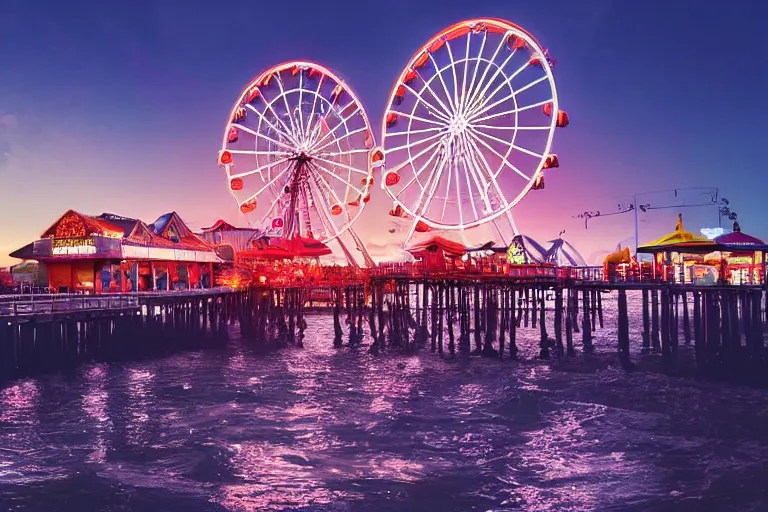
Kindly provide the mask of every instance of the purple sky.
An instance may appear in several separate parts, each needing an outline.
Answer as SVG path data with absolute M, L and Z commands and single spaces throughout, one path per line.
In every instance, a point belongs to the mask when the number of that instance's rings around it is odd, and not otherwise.
M 434 0 L 246 2 L 98 2 L 94 1 L 42 2 L 3 0 L 0 11 L 0 266 L 14 261 L 4 255 L 36 237 L 68 207 L 95 215 L 105 211 L 152 220 L 165 211 L 176 210 L 196 229 L 223 218 L 237 223 L 238 213 L 215 159 L 229 109 L 244 85 L 264 68 L 285 60 L 306 59 L 325 64 L 350 83 L 360 97 L 377 128 L 390 87 L 414 50 L 445 26 L 466 18 L 484 16 L 507 18 L 532 32 L 557 62 L 556 74 L 562 107 L 570 113 L 572 125 L 556 133 L 554 147 L 562 166 L 549 174 L 546 189 L 529 195 L 514 212 L 520 229 L 541 240 L 555 238 L 560 230 L 587 256 L 633 236 L 631 215 L 594 220 L 587 231 L 574 215 L 585 210 L 617 208 L 614 196 L 642 191 L 694 186 L 716 186 L 731 202 L 745 232 L 768 239 L 764 199 L 768 178 L 761 150 L 767 137 L 768 41 L 763 35 L 768 6 L 761 1 L 705 2 L 695 0 L 547 1 Z M 641 243 L 673 229 L 677 210 L 663 210 L 642 217 Z M 683 210 L 688 230 L 717 224 L 715 208 Z M 367 217 L 379 218 L 389 204 L 377 186 Z M 383 226 L 371 221 L 357 230 L 365 237 Z M 666 203 L 671 197 L 650 197 L 645 202 Z

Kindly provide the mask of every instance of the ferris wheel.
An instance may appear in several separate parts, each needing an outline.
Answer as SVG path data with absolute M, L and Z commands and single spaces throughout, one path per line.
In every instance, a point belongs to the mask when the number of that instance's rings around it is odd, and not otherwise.
M 341 79 L 325 67 L 309 62 L 287 62 L 268 69 L 260 74 L 243 90 L 230 113 L 217 161 L 226 171 L 229 188 L 242 213 L 249 217 L 249 222 L 275 236 L 290 238 L 301 236 L 327 242 L 337 238 L 351 227 L 370 198 L 369 191 L 373 183 L 371 159 L 374 151 L 375 141 L 367 116 L 358 98 Z
M 382 185 L 396 204 L 391 212 L 413 219 L 406 243 L 415 230 L 425 231 L 431 228 L 462 230 L 494 221 L 505 215 L 516 232 L 510 210 L 530 191 L 544 188 L 544 170 L 559 166 L 557 156 L 550 153 L 555 129 L 568 125 L 568 114 L 560 110 L 552 69 L 555 63 L 532 35 L 515 24 L 500 19 L 471 19 L 451 26 L 434 36 L 413 55 L 392 88 L 383 120 L 384 178 Z

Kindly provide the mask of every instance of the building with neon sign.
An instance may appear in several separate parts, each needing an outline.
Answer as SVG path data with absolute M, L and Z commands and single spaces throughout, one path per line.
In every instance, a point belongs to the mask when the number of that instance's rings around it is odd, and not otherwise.
M 150 225 L 140 220 L 107 213 L 92 217 L 70 209 L 44 231 L 39 239 L 11 253 L 10 257 L 37 261 L 46 267 L 49 287 L 58 292 L 99 293 L 206 288 L 211 287 L 214 281 L 213 264 L 221 262 L 211 244 L 192 232 L 175 211 L 163 215 Z

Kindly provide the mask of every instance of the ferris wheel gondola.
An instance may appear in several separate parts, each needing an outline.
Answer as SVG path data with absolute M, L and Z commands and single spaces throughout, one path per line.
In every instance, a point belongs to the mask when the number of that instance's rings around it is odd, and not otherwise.
M 385 174 L 381 185 L 412 222 L 411 232 L 428 228 L 460 230 L 479 226 L 506 214 L 515 230 L 510 211 L 530 191 L 544 188 L 544 171 L 559 166 L 558 158 L 551 153 L 554 130 L 568 124 L 568 114 L 560 110 L 553 73 L 554 62 L 531 34 L 514 24 L 503 20 L 487 18 L 460 22 L 435 35 L 412 56 L 392 88 L 382 123 Z
M 350 228 L 368 202 L 373 178 L 372 154 L 375 141 L 366 113 L 353 91 L 337 76 L 326 68 L 312 62 L 287 62 L 264 71 L 243 90 L 230 113 L 217 161 L 226 171 L 229 189 L 241 212 L 249 217 L 249 222 L 276 236 L 290 238 L 298 236 L 312 238 L 327 242 L 337 238 Z

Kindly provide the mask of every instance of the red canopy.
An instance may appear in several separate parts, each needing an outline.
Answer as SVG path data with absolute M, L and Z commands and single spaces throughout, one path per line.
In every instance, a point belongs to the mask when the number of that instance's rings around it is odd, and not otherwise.
M 298 257 L 317 257 L 331 254 L 332 252 L 330 248 L 322 242 L 311 238 L 297 236 L 291 239 L 277 238 L 270 238 L 264 237 L 253 241 L 253 249 L 247 251 L 243 251 L 242 256 L 255 258 L 268 259 L 290 259 Z
M 418 243 L 406 248 L 406 250 L 415 256 L 417 254 L 428 250 L 432 248 L 441 249 L 446 255 L 453 256 L 460 256 L 466 253 L 466 249 L 463 245 L 440 236 L 435 236 L 425 241 Z
M 718 236 L 714 240 L 715 242 L 723 245 L 736 246 L 745 246 L 745 248 L 750 248 L 746 246 L 765 246 L 765 243 L 759 239 L 741 232 L 733 232 Z
M 760 251 L 768 249 L 764 241 L 741 232 L 740 228 L 737 222 L 734 222 L 733 232 L 721 235 L 715 238 L 713 241 L 723 246 L 726 250 L 737 251 L 735 250 L 754 251 Z

